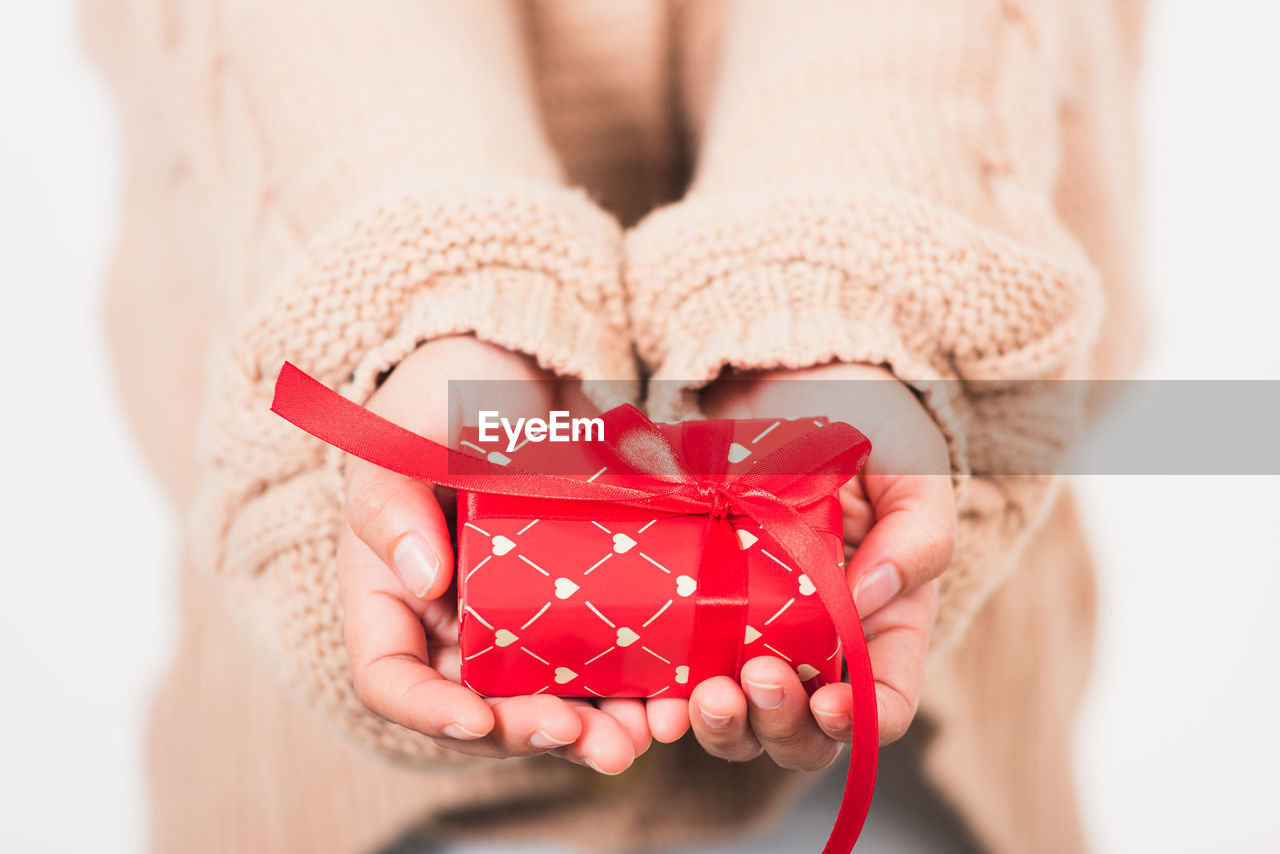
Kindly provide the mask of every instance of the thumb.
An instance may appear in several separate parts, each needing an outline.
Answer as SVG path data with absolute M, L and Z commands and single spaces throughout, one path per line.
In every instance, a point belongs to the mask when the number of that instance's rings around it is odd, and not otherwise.
M 855 551 L 847 569 L 859 615 L 866 617 L 903 594 L 916 589 L 941 575 L 951 564 L 956 548 L 957 528 L 953 489 L 948 475 L 901 475 L 897 476 L 867 476 L 864 484 L 874 509 L 875 523 Z
M 355 534 L 396 574 L 407 589 L 416 597 L 424 600 L 437 598 L 447 590 L 452 577 L 454 560 L 447 522 L 430 485 L 385 470 L 363 461 L 353 459 L 348 462 L 347 521 Z

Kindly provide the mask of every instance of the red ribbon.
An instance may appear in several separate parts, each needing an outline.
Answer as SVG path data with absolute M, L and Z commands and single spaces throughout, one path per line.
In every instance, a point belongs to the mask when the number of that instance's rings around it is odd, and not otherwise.
M 699 588 L 709 586 L 695 621 L 695 637 L 735 637 L 736 643 L 700 643 L 709 656 L 691 663 L 692 674 L 737 673 L 740 651 L 744 567 L 730 518 L 750 518 L 762 526 L 791 560 L 809 575 L 838 633 L 852 688 L 853 747 L 842 803 L 823 854 L 848 854 L 857 840 L 872 800 L 878 759 L 878 724 L 875 688 L 861 624 L 844 572 L 821 537 L 835 491 L 857 473 L 870 452 L 870 441 L 848 424 L 832 422 L 792 441 L 732 477 L 724 477 L 718 450 L 729 442 L 727 433 L 708 424 L 706 430 L 688 431 L 678 451 L 636 407 L 622 405 L 604 414 L 605 449 L 612 472 L 593 481 L 523 471 L 450 449 L 389 422 L 345 398 L 286 361 L 277 380 L 272 410 L 307 432 L 344 451 L 402 475 L 479 495 L 504 496 L 517 504 L 528 501 L 532 516 L 545 511 L 545 501 L 567 501 L 582 515 L 629 507 L 651 515 L 707 515 L 708 523 Z

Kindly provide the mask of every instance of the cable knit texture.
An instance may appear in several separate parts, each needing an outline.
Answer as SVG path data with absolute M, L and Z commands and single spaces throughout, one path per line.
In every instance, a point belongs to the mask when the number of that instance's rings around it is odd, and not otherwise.
M 213 567 L 234 577 L 231 588 L 245 615 L 275 649 L 285 677 L 329 718 L 374 747 L 405 758 L 445 760 L 461 756 L 435 750 L 427 739 L 390 724 L 368 712 L 352 693 L 340 625 L 334 555 L 343 515 L 340 458 L 269 412 L 272 386 L 280 364 L 289 360 L 362 402 L 372 393 L 378 378 L 426 339 L 466 331 L 513 349 L 532 350 L 542 364 L 562 374 L 595 378 L 628 376 L 633 370 L 616 275 L 619 234 L 613 222 L 577 193 L 511 182 L 446 183 L 376 206 L 312 245 L 297 269 L 258 302 L 231 349 L 227 368 L 218 375 L 203 439 L 210 469 L 195 514 L 199 554 Z
M 661 415 L 678 415 L 696 408 L 696 390 L 726 368 L 802 367 L 834 360 L 881 363 L 918 389 L 948 439 L 956 474 L 1034 471 L 1067 443 L 1078 421 L 1049 422 L 1030 435 L 1050 447 L 1036 447 L 1019 428 L 1038 413 L 1070 413 L 1056 396 L 1021 395 L 1022 413 L 1003 396 L 992 405 L 960 381 L 1083 378 L 1101 315 L 1101 284 L 1093 264 L 1053 210 L 1053 195 L 1059 150 L 1057 59 L 1040 34 L 1056 30 L 1054 5 L 900 2 L 784 4 L 755 0 L 735 4 L 723 21 L 719 64 L 713 82 L 690 87 L 715 91 L 687 116 L 699 140 L 698 172 L 686 199 L 651 216 L 628 236 L 628 289 L 638 352 L 658 380 L 651 403 Z M 1005 513 L 1016 517 L 1013 543 L 992 535 L 1002 525 L 962 501 L 961 557 L 945 578 L 935 649 L 954 640 L 1017 558 L 1018 548 L 1055 491 L 1043 477 L 1035 489 L 991 478 L 977 488 L 1009 489 Z
M 961 551 L 944 589 L 922 713 L 928 729 L 924 768 L 982 844 L 998 852 L 1082 850 L 1071 784 L 1070 727 L 1087 671 L 1093 589 L 1074 513 L 1053 479 L 997 474 L 1036 465 L 1071 436 L 1078 407 L 1035 394 L 987 394 L 977 381 L 1122 375 L 1137 346 L 1132 270 L 1132 90 L 1142 3 L 1122 0 L 804 0 L 379 0 L 83 0 L 86 39 L 117 93 L 130 187 L 106 308 L 120 390 L 150 463 L 185 517 L 199 573 L 184 563 L 181 647 L 153 710 L 150 744 L 155 849 L 165 852 L 373 851 L 413 826 L 507 837 L 554 836 L 584 847 L 618 850 L 744 833 L 779 814 L 807 782 L 762 760 L 735 767 L 710 759 L 692 742 L 656 747 L 620 778 L 605 780 L 554 758 L 497 762 L 459 757 L 370 713 L 355 698 L 342 641 L 333 552 L 342 517 L 340 458 L 267 412 L 278 364 L 287 358 L 359 402 L 419 343 L 465 332 L 528 354 L 559 374 L 634 383 L 640 357 L 656 415 L 681 414 L 725 367 L 807 366 L 833 360 L 881 362 L 917 389 L 949 441 L 960 503 Z

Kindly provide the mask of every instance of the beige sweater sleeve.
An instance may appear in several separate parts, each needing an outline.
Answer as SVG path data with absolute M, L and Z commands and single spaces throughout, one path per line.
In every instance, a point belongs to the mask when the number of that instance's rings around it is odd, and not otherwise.
M 648 217 L 628 238 L 628 293 L 639 354 L 660 381 L 652 393 L 661 410 L 689 409 L 696 390 L 725 368 L 800 367 L 836 360 L 881 363 L 918 389 L 950 442 L 957 483 L 962 486 L 960 556 L 947 576 L 936 641 L 953 639 L 1012 563 L 1054 490 L 1051 478 L 964 477 L 1033 466 L 1068 436 L 1073 423 L 1044 423 L 1042 400 L 998 398 L 968 389 L 960 381 L 1078 377 L 1084 368 L 1102 308 L 1098 277 L 1053 208 L 1059 155 L 1058 107 L 1062 72 L 1048 35 L 1062 30 L 1051 17 L 1069 13 L 1067 3 L 888 0 L 858 2 L 744 0 L 725 4 L 685 3 L 683 27 L 686 110 L 695 135 L 696 169 L 685 199 Z M 1052 412 L 1074 423 L 1074 409 L 1052 400 Z
M 463 331 L 529 354 L 561 374 L 622 380 L 635 375 L 618 277 L 619 230 L 613 220 L 579 193 L 562 187 L 558 165 L 543 138 L 527 77 L 516 8 L 503 0 L 479 2 L 240 0 L 222 4 L 213 32 L 209 125 L 197 150 L 226 174 L 227 253 L 244 261 L 225 276 L 232 320 L 226 345 L 215 349 L 214 380 L 200 439 L 206 473 L 193 522 L 201 560 L 227 580 L 235 607 L 299 696 L 345 734 L 383 753 L 411 761 L 463 761 L 367 711 L 354 694 L 342 639 L 334 559 L 342 513 L 339 463 L 322 445 L 268 412 L 273 382 L 283 360 L 290 361 L 360 402 L 368 397 L 381 375 L 426 339 Z

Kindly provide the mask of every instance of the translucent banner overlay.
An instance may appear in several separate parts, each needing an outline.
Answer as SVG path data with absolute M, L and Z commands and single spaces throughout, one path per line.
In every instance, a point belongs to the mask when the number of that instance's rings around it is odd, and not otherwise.
M 979 475 L 1114 474 L 1141 475 L 1280 475 L 1280 381 L 1237 380 L 1033 381 L 901 383 L 869 380 L 720 380 L 711 392 L 688 391 L 689 383 L 649 383 L 646 399 L 663 402 L 645 414 L 677 424 L 710 418 L 753 419 L 734 432 L 731 453 L 742 462 L 753 451 L 753 438 L 776 422 L 807 422 L 817 431 L 821 419 L 847 422 L 868 436 L 874 445 L 868 469 L 879 474 L 950 474 L 953 463 L 962 460 Z M 600 441 L 601 410 L 634 398 L 634 383 L 450 381 L 449 445 L 509 468 L 568 475 L 593 475 L 598 469 L 599 456 L 590 445 Z M 672 445 L 679 448 L 681 431 L 698 427 L 663 428 Z M 619 441 L 617 436 L 603 436 L 603 443 Z

